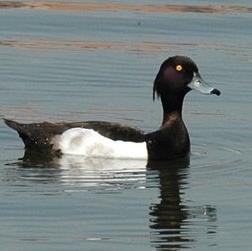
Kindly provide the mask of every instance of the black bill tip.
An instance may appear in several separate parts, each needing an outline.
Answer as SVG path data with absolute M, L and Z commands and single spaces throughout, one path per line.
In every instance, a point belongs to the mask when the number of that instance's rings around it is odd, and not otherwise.
M 221 92 L 217 89 L 213 89 L 211 92 L 211 94 L 216 94 L 214 95 L 220 96 Z

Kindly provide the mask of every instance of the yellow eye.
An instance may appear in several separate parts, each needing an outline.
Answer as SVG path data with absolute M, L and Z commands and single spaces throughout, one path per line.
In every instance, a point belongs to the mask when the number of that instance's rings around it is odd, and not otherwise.
M 180 65 L 176 65 L 176 70 L 179 72 L 184 68 Z

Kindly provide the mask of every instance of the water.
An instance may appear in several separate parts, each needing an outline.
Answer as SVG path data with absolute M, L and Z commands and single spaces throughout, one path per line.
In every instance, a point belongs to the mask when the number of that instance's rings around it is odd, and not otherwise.
M 151 131 L 160 126 L 161 116 L 160 102 L 152 102 L 152 83 L 161 62 L 170 55 L 181 54 L 191 56 L 197 63 L 203 77 L 222 91 L 221 97 L 203 96 L 192 92 L 186 98 L 184 109 L 184 118 L 191 136 L 192 148 L 190 159 L 163 163 L 146 163 L 142 161 L 87 159 L 65 157 L 60 160 L 35 159 L 24 162 L 20 159 L 24 153 L 22 143 L 14 132 L 0 122 L 0 140 L 1 144 L 0 161 L 0 236 L 1 250 L 190 250 L 250 250 L 252 230 L 251 210 L 252 206 L 251 194 L 252 130 L 251 102 L 252 57 L 251 2 L 247 0 L 233 1 L 177 1 L 182 6 L 165 6 L 167 1 L 138 1 L 115 1 L 109 8 L 105 1 L 89 6 L 83 1 L 77 1 L 77 5 L 67 7 L 63 4 L 47 6 L 42 2 L 36 2 L 36 6 L 8 3 L 0 8 L 0 116 L 26 122 L 47 120 L 58 121 L 104 120 L 118 122 Z M 202 5 L 210 5 L 209 9 L 202 9 Z M 194 6 L 188 8 L 184 4 Z M 221 9 L 218 4 L 224 4 Z

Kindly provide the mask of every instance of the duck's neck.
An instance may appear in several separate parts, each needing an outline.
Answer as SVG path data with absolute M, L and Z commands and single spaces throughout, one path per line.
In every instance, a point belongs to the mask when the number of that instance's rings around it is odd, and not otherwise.
M 181 119 L 182 121 L 182 109 L 184 97 L 186 95 L 182 94 L 180 95 L 175 95 L 177 96 L 171 95 L 169 95 L 161 96 L 161 99 L 163 107 L 163 117 L 162 126 L 165 126 L 166 124 L 170 124 L 170 122 L 176 119 Z

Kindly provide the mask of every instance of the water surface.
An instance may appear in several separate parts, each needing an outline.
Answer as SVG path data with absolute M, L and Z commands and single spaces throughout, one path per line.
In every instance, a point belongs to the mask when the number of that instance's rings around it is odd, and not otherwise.
M 24 152 L 22 143 L 15 132 L 0 123 L 0 190 L 0 242 L 3 250 L 183 250 L 250 250 L 252 229 L 251 211 L 252 205 L 251 195 L 252 129 L 251 102 L 252 56 L 251 4 L 249 0 L 210 1 L 196 0 L 175 2 L 138 0 L 125 2 L 121 1 L 77 1 L 70 5 L 62 1 L 18 1 L 0 2 L 0 116 L 25 122 L 40 121 L 63 121 L 102 120 L 119 122 L 149 131 L 154 130 L 160 125 L 162 115 L 159 101 L 152 103 L 152 84 L 161 62 L 169 56 L 177 54 L 188 55 L 196 61 L 204 78 L 223 91 L 221 97 L 205 96 L 192 92 L 186 97 L 183 116 L 191 136 L 192 150 L 190 158 L 164 163 L 147 163 L 143 161 L 91 159 L 76 158 L 69 156 L 53 160 L 38 156 L 21 161 Z

